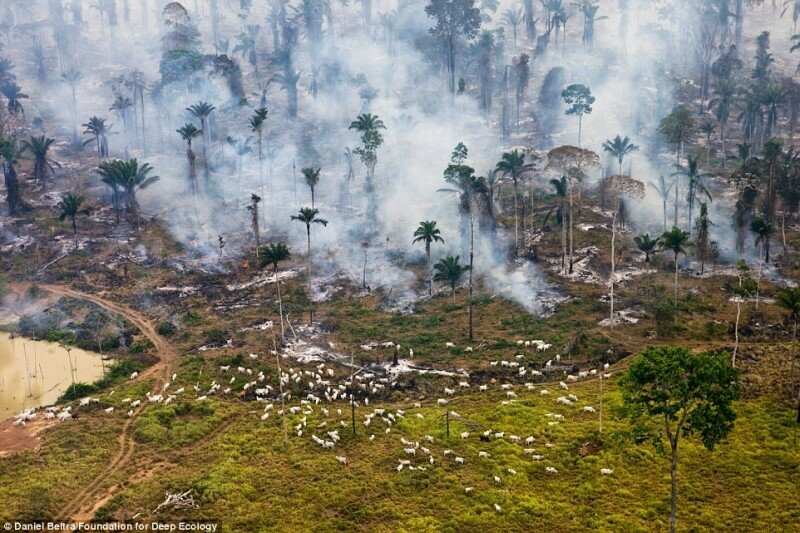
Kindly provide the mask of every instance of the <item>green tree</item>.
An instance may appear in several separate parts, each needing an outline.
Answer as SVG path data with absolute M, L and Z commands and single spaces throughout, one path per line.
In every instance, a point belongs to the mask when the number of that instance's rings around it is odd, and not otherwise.
M 505 178 L 510 178 L 513 186 L 514 213 L 515 233 L 515 254 L 519 254 L 519 193 L 518 191 L 520 180 L 524 179 L 525 174 L 534 169 L 534 164 L 525 161 L 526 154 L 516 149 L 510 152 L 502 153 L 501 160 L 497 163 L 495 171 L 499 173 Z
M 737 91 L 735 81 L 726 79 L 719 82 L 715 87 L 712 94 L 712 98 L 709 104 L 714 110 L 714 114 L 720 126 L 721 153 L 722 157 L 720 166 L 724 166 L 726 158 L 725 142 L 726 136 L 725 137 L 727 123 L 730 118 L 731 111 L 736 99 Z
M 313 209 L 315 206 L 315 190 L 320 180 L 320 175 L 321 171 L 320 167 L 306 167 L 301 170 L 301 172 L 307 185 L 309 186 L 311 194 L 311 203 Z
M 125 161 L 121 160 L 105 161 L 100 163 L 97 171 L 104 183 L 112 189 L 112 196 L 117 214 L 117 220 L 119 224 L 119 213 L 123 200 L 131 220 L 138 232 L 139 226 L 139 208 L 136 196 L 137 191 L 142 190 L 159 181 L 160 177 L 151 175 L 153 168 L 147 163 L 140 164 L 136 158 Z
M 711 251 L 710 232 L 710 227 L 714 224 L 709 220 L 707 204 L 704 202 L 700 204 L 700 213 L 695 222 L 695 245 L 697 256 L 701 263 L 701 276 L 704 272 L 705 264 L 710 258 Z
M 711 202 L 711 195 L 705 185 L 705 180 L 713 176 L 707 173 L 702 172 L 699 165 L 699 158 L 689 156 L 686 165 L 676 165 L 677 172 L 672 175 L 676 176 L 681 175 L 686 177 L 688 187 L 687 194 L 688 218 L 688 223 L 691 228 L 693 207 L 695 203 L 704 197 Z
M 676 312 L 675 319 L 677 324 L 678 281 L 678 274 L 679 270 L 678 257 L 682 254 L 686 255 L 691 244 L 689 234 L 677 227 L 673 227 L 671 231 L 663 233 L 661 237 L 661 250 L 672 252 L 674 255 L 674 264 L 675 268 L 674 281 L 674 305 Z
M 653 238 L 648 234 L 638 236 L 634 237 L 634 241 L 639 251 L 645 254 L 645 263 L 649 265 L 651 261 L 652 254 L 657 251 L 660 243 L 660 237 Z
M 22 208 L 25 207 L 21 195 L 18 176 L 15 169 L 17 152 L 14 140 L 10 138 L 0 136 L 0 163 L 3 168 L 4 179 L 7 195 L 6 200 L 8 205 L 10 217 L 14 215 Z
M 455 97 L 456 87 L 456 55 L 460 38 L 470 40 L 476 36 L 481 25 L 480 11 L 475 5 L 474 0 L 431 0 L 425 8 L 426 14 L 435 21 L 435 26 L 429 29 L 429 33 L 441 41 L 445 50 L 445 60 L 448 77 L 448 88 L 451 98 Z
M 634 152 L 639 150 L 639 147 L 630 142 L 629 136 L 623 138 L 618 134 L 614 139 L 606 140 L 603 144 L 603 150 L 607 152 L 618 161 L 619 174 L 623 174 L 622 168 L 625 157 Z
M 210 115 L 216 108 L 212 105 L 205 101 L 201 101 L 185 109 L 201 122 L 201 128 L 202 144 L 204 168 L 205 173 L 204 174 L 206 185 L 208 187 L 210 178 L 209 165 L 207 155 L 207 147 L 208 141 L 206 133 L 207 130 L 206 125 Z
M 684 144 L 690 140 L 695 128 L 692 113 L 684 106 L 678 106 L 660 122 L 658 130 L 668 143 L 675 147 L 676 153 L 676 164 L 680 167 L 684 149 Z M 674 186 L 675 190 L 675 216 L 674 225 L 678 226 L 679 192 L 679 181 L 676 179 Z
M 263 165 L 263 142 L 264 126 L 265 122 L 268 117 L 268 110 L 264 107 L 256 108 L 249 119 L 249 124 L 252 132 L 256 134 L 258 150 L 259 166 L 259 177 L 262 199 L 264 196 Z
M 324 227 L 328 225 L 328 221 L 317 217 L 319 210 L 314 208 L 304 207 L 299 210 L 299 215 L 291 215 L 291 220 L 302 222 L 306 226 L 307 236 L 307 248 L 308 252 L 307 261 L 307 274 L 309 286 L 309 299 L 311 296 L 311 279 L 312 259 L 311 236 L 311 229 L 313 224 L 319 224 Z M 313 323 L 313 303 L 310 310 L 310 322 Z
M 426 268 L 427 272 L 426 277 L 428 277 L 429 293 L 432 297 L 432 284 L 431 261 L 431 244 L 435 242 L 445 242 L 441 236 L 441 232 L 437 227 L 436 221 L 427 221 L 420 221 L 419 227 L 414 231 L 414 235 L 413 243 L 424 242 L 425 246 L 426 260 Z
M 675 180 L 668 185 L 664 176 L 660 174 L 658 183 L 649 182 L 649 184 L 658 194 L 662 201 L 663 215 L 663 221 L 664 231 L 667 232 L 667 204 L 670 192 L 675 183 Z
M 61 197 L 61 201 L 57 204 L 57 208 L 59 211 L 59 220 L 63 222 L 68 217 L 71 221 L 71 225 L 73 230 L 73 234 L 77 233 L 76 219 L 79 214 L 88 214 L 88 208 L 84 207 L 85 197 L 69 192 Z
M 192 143 L 194 139 L 202 135 L 204 131 L 197 129 L 192 123 L 186 123 L 185 125 L 177 130 L 176 131 L 187 144 L 187 152 L 186 152 L 189 165 L 189 179 L 194 198 L 196 215 L 197 213 L 197 190 L 196 167 L 196 154 L 192 148 Z
M 76 98 L 77 86 L 83 76 L 80 70 L 73 66 L 62 72 L 61 76 L 62 80 L 69 85 L 71 91 L 72 103 L 73 140 L 72 138 L 73 145 L 78 145 L 78 130 L 77 107 L 77 100 Z
M 47 175 L 55 173 L 55 167 L 61 167 L 59 163 L 49 158 L 48 152 L 55 143 L 55 139 L 45 137 L 46 136 L 33 136 L 28 140 L 22 140 L 20 153 L 29 152 L 34 161 L 34 167 L 33 171 L 34 177 L 42 186 L 45 190 L 47 183 Z
M 123 132 L 125 147 L 125 157 L 127 158 L 129 153 L 128 144 L 129 144 L 128 137 L 128 124 L 127 120 L 128 110 L 132 108 L 133 104 L 130 98 L 118 95 L 109 109 L 111 111 L 115 111 L 122 122 L 123 126 Z
M 268 265 L 273 266 L 274 278 L 278 299 L 281 329 L 281 336 L 285 338 L 284 319 L 282 309 L 282 299 L 280 289 L 280 285 L 278 277 L 278 271 L 279 263 L 290 260 L 291 256 L 289 247 L 283 242 L 270 243 L 260 251 L 261 263 L 262 268 Z
M 680 438 L 698 435 L 703 445 L 710 451 L 732 431 L 736 417 L 732 404 L 740 397 L 739 373 L 727 363 L 724 355 L 705 352 L 693 355 L 686 347 L 648 347 L 644 353 L 636 358 L 620 382 L 624 412 L 632 424 L 633 434 L 637 442 L 651 441 L 659 450 L 663 449 L 665 439 L 671 452 L 670 473 L 671 480 L 670 503 L 670 532 L 676 531 L 678 454 Z
M 96 143 L 99 158 L 103 158 L 108 157 L 108 144 L 107 137 L 109 133 L 109 128 L 105 123 L 105 119 L 95 116 L 93 116 L 88 119 L 87 123 L 81 124 L 84 129 L 84 135 L 88 135 L 91 137 L 82 144 L 85 146 L 92 142 Z
M 581 84 L 570 84 L 562 91 L 561 95 L 568 107 L 565 113 L 567 115 L 574 115 L 578 116 L 579 123 L 578 136 L 578 148 L 581 144 L 582 117 L 591 113 L 593 109 L 592 106 L 597 99 L 591 93 L 590 88 Z
M 455 302 L 455 287 L 465 273 L 471 268 L 467 265 L 461 265 L 459 262 L 459 256 L 447 256 L 434 265 L 435 274 L 434 275 L 434 281 L 445 283 L 450 286 L 453 299 Z

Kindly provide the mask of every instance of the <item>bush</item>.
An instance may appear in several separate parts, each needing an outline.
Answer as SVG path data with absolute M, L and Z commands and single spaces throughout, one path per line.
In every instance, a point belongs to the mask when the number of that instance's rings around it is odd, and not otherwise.
M 59 403 L 75 400 L 92 394 L 98 391 L 99 387 L 93 384 L 90 384 L 79 382 L 70 385 L 57 401 Z
M 177 331 L 177 327 L 170 321 L 163 320 L 165 321 L 160 321 L 157 325 L 156 330 L 158 334 L 167 337 L 172 337 Z

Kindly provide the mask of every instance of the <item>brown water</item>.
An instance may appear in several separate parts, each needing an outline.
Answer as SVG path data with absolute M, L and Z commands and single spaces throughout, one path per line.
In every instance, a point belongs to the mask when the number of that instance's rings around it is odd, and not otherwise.
M 74 348 L 69 353 L 57 344 L 18 337 L 12 339 L 7 333 L 0 333 L 0 420 L 8 418 L 27 408 L 53 404 L 73 381 L 88 383 L 94 382 L 103 376 L 103 363 L 100 355 Z

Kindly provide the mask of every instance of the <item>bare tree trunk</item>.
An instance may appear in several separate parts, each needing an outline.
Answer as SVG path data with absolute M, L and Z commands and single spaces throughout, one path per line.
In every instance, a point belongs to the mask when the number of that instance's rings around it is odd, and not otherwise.
M 670 471 L 671 481 L 670 524 L 670 533 L 675 533 L 676 529 L 677 501 L 677 462 L 678 458 L 677 447 L 677 441 L 672 446 L 672 455 Z

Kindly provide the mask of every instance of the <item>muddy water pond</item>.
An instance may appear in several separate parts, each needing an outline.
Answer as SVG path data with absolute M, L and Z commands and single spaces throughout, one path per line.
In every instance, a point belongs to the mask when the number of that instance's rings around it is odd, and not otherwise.
M 32 340 L 20 337 L 12 338 L 8 333 L 0 333 L 0 420 L 6 419 L 27 408 L 53 404 L 72 382 L 92 383 L 103 377 L 103 362 L 100 355 L 75 348 L 71 348 L 69 353 L 62 347 L 55 343 Z

